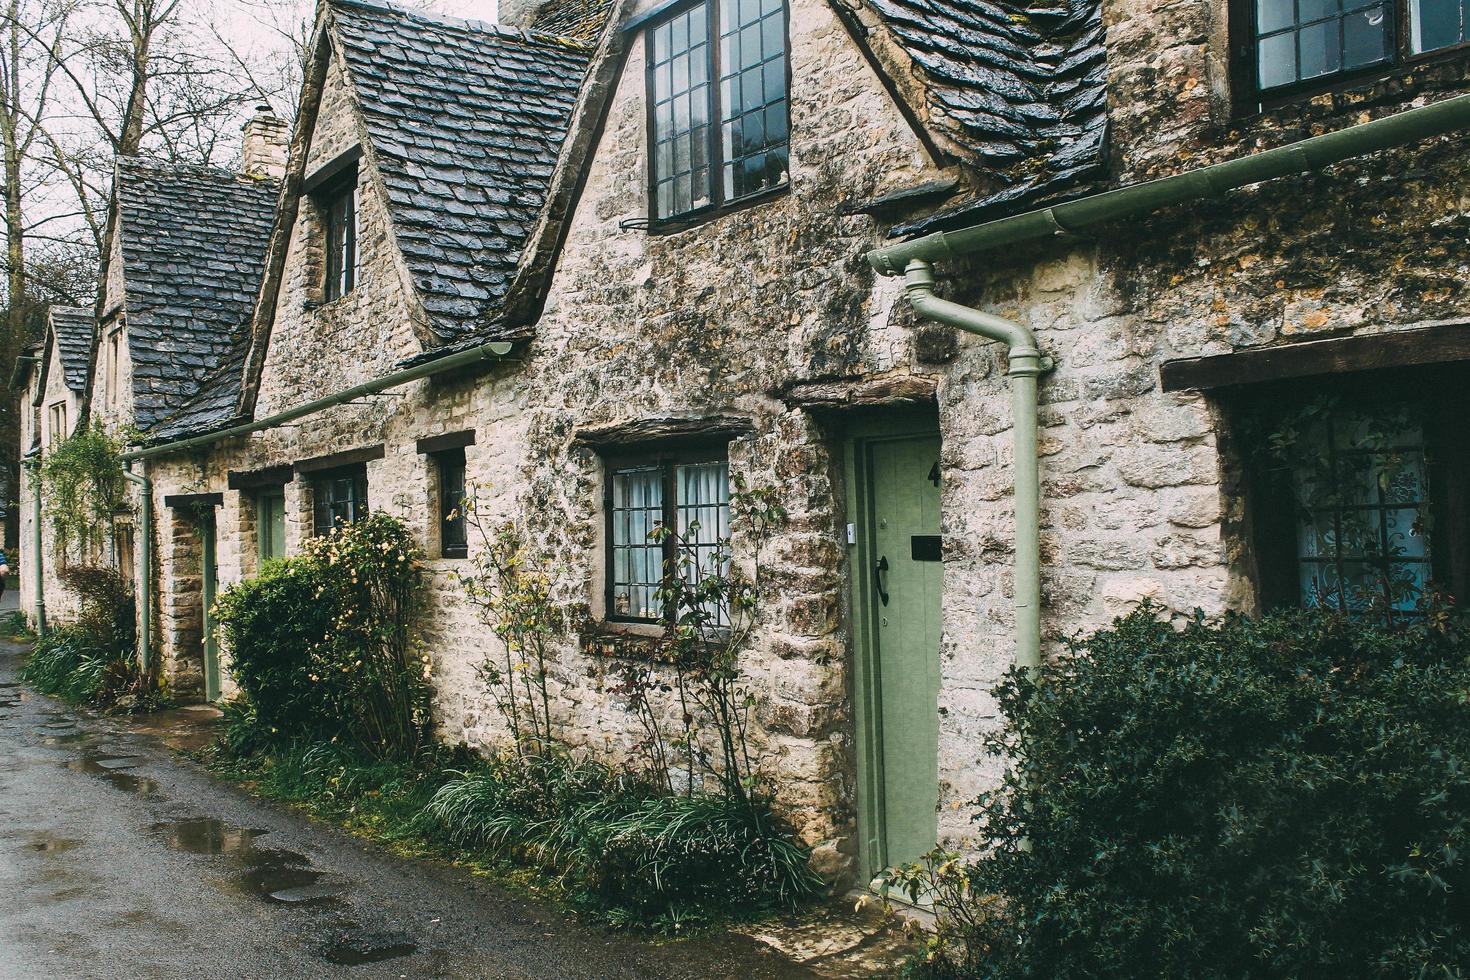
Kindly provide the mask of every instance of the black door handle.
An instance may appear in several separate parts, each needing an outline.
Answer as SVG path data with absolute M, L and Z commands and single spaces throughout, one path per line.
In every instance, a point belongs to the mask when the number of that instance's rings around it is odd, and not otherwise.
M 877 592 L 882 604 L 886 607 L 889 603 L 889 596 L 884 587 L 883 575 L 889 570 L 889 564 L 885 555 L 879 559 L 874 568 L 874 575 L 875 585 Z

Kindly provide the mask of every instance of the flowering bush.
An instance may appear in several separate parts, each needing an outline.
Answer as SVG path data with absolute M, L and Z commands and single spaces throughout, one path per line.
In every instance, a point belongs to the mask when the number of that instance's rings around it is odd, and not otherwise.
M 374 516 L 308 541 L 303 554 L 268 564 L 259 577 L 226 590 L 216 605 L 215 616 L 231 655 L 231 672 L 251 706 L 259 740 L 267 744 L 306 740 L 348 742 L 380 757 L 411 755 L 428 740 L 431 692 L 427 660 L 416 654 L 411 629 L 420 599 L 422 557 L 403 523 L 385 515 Z

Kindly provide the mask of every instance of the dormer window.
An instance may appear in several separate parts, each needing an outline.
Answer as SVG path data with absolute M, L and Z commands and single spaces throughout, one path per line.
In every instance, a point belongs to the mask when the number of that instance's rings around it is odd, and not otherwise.
M 354 169 L 318 193 L 323 220 L 325 267 L 323 298 L 329 302 L 347 294 L 355 287 L 357 276 L 357 216 L 358 204 L 357 175 Z
M 706 214 L 750 202 L 786 188 L 789 178 L 786 8 L 783 0 L 703 0 L 646 29 L 651 224 L 683 223 Z
M 1240 53 L 1250 61 L 1253 86 L 1263 101 L 1313 92 L 1330 87 L 1337 79 L 1353 79 L 1443 53 L 1470 43 L 1470 0 L 1239 0 L 1236 16 L 1249 25 L 1248 40 Z

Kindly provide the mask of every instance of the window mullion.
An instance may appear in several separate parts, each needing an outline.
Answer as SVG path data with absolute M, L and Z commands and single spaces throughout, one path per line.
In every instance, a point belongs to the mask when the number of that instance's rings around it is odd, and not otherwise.
M 724 205 L 723 188 L 724 157 L 722 104 L 720 96 L 722 67 L 721 54 L 723 39 L 720 31 L 719 8 L 720 0 L 707 0 L 707 32 L 710 48 L 708 62 L 710 66 L 709 102 L 708 106 L 710 123 L 709 154 L 710 158 L 709 175 L 710 198 L 713 208 L 718 209 Z
M 663 550 L 665 589 L 679 573 L 678 566 L 679 531 L 677 519 L 677 502 L 675 498 L 675 477 L 676 465 L 672 460 L 666 459 L 661 464 L 661 478 L 663 485 L 663 515 L 666 531 L 664 537 Z M 676 607 L 661 610 L 664 617 L 671 625 L 677 622 L 678 611 Z

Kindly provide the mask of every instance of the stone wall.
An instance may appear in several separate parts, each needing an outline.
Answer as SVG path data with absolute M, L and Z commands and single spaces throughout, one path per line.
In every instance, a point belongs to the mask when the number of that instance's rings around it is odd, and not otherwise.
M 405 280 L 392 239 L 381 186 L 366 161 L 359 161 L 357 238 L 358 271 L 355 289 L 334 301 L 324 303 L 322 284 L 325 257 L 322 247 L 322 212 L 311 195 L 304 195 L 291 236 L 275 321 L 265 367 L 268 379 L 261 387 L 256 415 L 264 415 L 326 394 L 327 386 L 342 387 L 388 373 L 398 361 L 419 351 L 413 332 L 414 304 L 405 291 Z M 340 64 L 334 60 L 329 67 L 305 171 L 308 182 L 314 173 L 360 145 L 360 123 L 352 107 Z

